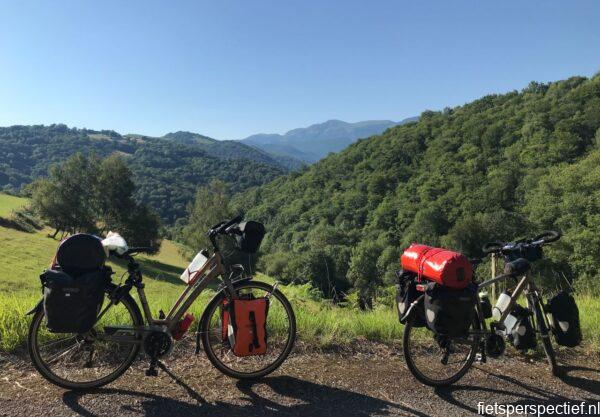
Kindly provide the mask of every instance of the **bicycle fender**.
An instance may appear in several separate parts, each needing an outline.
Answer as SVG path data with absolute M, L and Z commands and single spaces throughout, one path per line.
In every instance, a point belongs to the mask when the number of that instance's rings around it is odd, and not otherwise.
M 209 318 L 207 316 L 209 312 L 205 309 L 198 323 L 196 334 L 196 344 L 195 355 L 199 354 L 201 349 L 201 334 L 200 330 L 203 322 Z M 254 278 L 250 276 L 249 277 L 245 277 L 235 281 L 231 283 L 234 287 L 240 284 L 245 283 L 250 281 Z M 218 290 L 214 297 L 209 303 L 210 304 L 213 300 L 221 295 L 227 288 L 226 286 L 221 286 Z
M 36 306 L 26 313 L 26 316 L 31 315 L 35 313 L 39 310 L 43 308 L 43 299 L 44 298 L 40 299 L 36 305 Z

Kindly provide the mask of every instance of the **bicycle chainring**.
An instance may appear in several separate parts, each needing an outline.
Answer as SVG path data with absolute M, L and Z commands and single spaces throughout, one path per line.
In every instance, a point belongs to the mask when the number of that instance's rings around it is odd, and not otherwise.
M 162 331 L 153 331 L 147 335 L 144 340 L 143 345 L 145 353 L 151 357 L 160 358 L 170 353 L 173 347 L 173 340 L 170 334 L 166 332 Z

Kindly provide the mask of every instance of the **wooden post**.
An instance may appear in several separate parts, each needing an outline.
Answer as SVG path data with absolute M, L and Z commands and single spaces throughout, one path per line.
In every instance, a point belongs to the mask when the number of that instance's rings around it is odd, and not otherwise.
M 496 269 L 497 263 L 496 254 L 492 252 L 491 259 L 491 271 L 492 279 L 496 277 Z M 496 295 L 496 283 L 492 283 L 492 303 L 494 306 L 497 300 Z

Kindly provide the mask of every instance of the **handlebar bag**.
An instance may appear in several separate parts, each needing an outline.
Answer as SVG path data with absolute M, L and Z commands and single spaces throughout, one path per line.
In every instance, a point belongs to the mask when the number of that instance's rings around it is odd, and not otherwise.
M 433 282 L 428 284 L 425 292 L 424 303 L 426 323 L 429 328 L 437 334 L 452 337 L 465 336 L 470 328 L 475 312 L 475 303 L 476 305 L 475 290 L 471 287 L 458 290 Z
M 239 224 L 239 234 L 235 235 L 237 249 L 243 252 L 251 254 L 256 253 L 258 250 L 265 234 L 265 228 L 263 224 L 255 221 L 247 221 Z
M 417 283 L 417 274 L 408 271 L 400 270 L 396 273 L 397 278 L 396 291 L 396 303 L 398 310 L 399 320 L 401 320 L 412 304 L 422 293 L 418 291 L 416 287 Z M 416 311 L 410 314 L 414 317 L 413 326 L 416 327 L 422 327 L 426 326 L 423 302 L 421 300 L 415 307 Z
M 48 331 L 56 333 L 75 333 L 82 334 L 87 332 L 93 327 L 104 300 L 104 288 L 110 281 L 111 270 L 107 267 L 98 270 L 85 273 L 75 277 L 62 271 L 54 270 L 47 270 L 40 277 L 43 288 L 43 305 Z
M 237 299 L 230 302 L 225 301 L 222 306 L 222 338 L 224 343 L 228 343 L 231 348 L 234 355 L 240 357 L 263 355 L 267 353 L 268 348 L 266 323 L 269 306 L 269 299 L 264 297 L 259 298 L 243 299 Z
M 463 289 L 471 282 L 472 276 L 472 267 L 467 257 L 460 253 L 441 248 L 437 248 L 419 244 L 413 244 L 402 253 L 400 261 L 403 269 L 419 274 L 418 276 L 454 289 Z
M 582 340 L 582 335 L 579 317 L 579 311 L 575 301 L 572 295 L 565 291 L 561 291 L 548 301 L 548 309 L 551 315 L 550 325 L 558 344 L 563 346 L 574 347 L 579 345 Z
M 510 314 L 518 319 L 515 323 L 508 336 L 509 341 L 511 342 L 516 349 L 521 350 L 534 349 L 537 345 L 535 332 L 531 320 L 531 312 L 527 309 L 517 304 L 515 304 Z
M 520 243 L 509 244 L 510 248 L 505 249 L 505 259 L 507 262 L 511 262 L 522 257 L 530 262 L 534 262 L 543 258 L 543 251 L 541 245 L 532 245 L 522 242 L 518 242 Z

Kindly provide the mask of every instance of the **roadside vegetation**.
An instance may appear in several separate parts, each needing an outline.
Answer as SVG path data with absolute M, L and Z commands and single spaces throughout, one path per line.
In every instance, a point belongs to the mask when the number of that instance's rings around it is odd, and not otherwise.
M 374 341 L 400 346 L 403 328 L 398 321 L 397 313 L 394 307 L 393 288 L 380 288 L 377 300 L 372 309 L 364 311 L 357 308 L 358 299 L 352 295 L 343 303 L 334 304 L 331 300 L 323 299 L 319 290 L 307 283 L 302 285 L 281 285 L 280 289 L 290 298 L 295 310 L 298 324 L 299 340 L 309 347 L 324 348 L 335 346 L 346 346 L 364 341 Z M 42 270 L 47 267 L 55 251 L 58 241 L 48 237 L 48 229 L 31 233 L 26 233 L 8 228 L 0 227 L 0 257 L 3 261 L 3 266 L 0 270 L 0 351 L 15 351 L 24 347 L 29 321 L 26 312 L 32 308 L 41 297 L 39 275 Z M 179 275 L 188 262 L 181 254 L 181 247 L 165 239 L 159 254 L 139 257 L 145 276 L 146 289 L 153 313 L 157 313 L 159 309 L 167 310 L 185 286 L 179 279 Z M 584 349 L 600 353 L 600 299 L 589 296 L 579 296 L 578 300 L 585 342 Z M 192 312 L 197 319 L 214 293 L 214 287 L 205 292 L 193 306 Z M 115 273 L 113 280 L 118 282 L 125 271 L 124 265 L 111 263 Z M 255 278 L 272 282 L 274 279 L 258 273 Z

